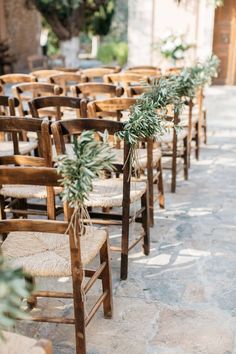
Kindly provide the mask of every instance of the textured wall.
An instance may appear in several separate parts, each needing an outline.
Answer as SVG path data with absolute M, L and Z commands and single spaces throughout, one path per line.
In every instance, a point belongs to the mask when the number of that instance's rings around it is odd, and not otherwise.
M 40 38 L 40 16 L 36 10 L 32 9 L 28 9 L 25 5 L 25 0 L 4 0 L 4 6 L 6 22 L 6 26 L 7 38 L 10 44 L 11 51 L 13 52 L 16 57 L 16 62 L 14 65 L 14 72 L 27 70 L 27 58 L 29 55 L 36 54 L 40 52 L 40 46 L 39 42 Z

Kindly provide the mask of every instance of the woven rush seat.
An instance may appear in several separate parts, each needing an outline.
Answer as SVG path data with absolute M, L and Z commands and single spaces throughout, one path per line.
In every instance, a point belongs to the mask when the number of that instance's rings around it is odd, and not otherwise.
M 0 350 L 0 354 L 45 354 L 45 350 L 40 346 L 38 345 L 38 341 L 34 339 L 23 336 L 15 333 L 7 332 L 3 332 L 4 337 L 4 341 L 1 344 Z
M 32 198 L 45 199 L 47 196 L 47 191 L 45 186 L 39 186 L 19 185 L 3 185 L 1 189 L 0 190 L 0 195 L 4 196 L 5 197 L 20 198 L 18 199 L 25 198 L 25 199 Z M 60 193 L 63 189 L 59 187 L 54 187 L 54 191 L 56 195 Z
M 19 144 L 19 151 L 21 155 L 24 155 L 29 153 L 33 150 L 37 148 L 38 144 L 37 141 L 20 141 Z M 13 144 L 13 142 L 11 141 L 2 141 L 4 142 L 0 142 L 0 156 L 7 156 L 14 155 Z
M 89 193 L 88 200 L 85 201 L 85 204 L 89 207 L 121 207 L 123 199 L 123 180 L 118 178 L 111 178 L 107 179 L 98 179 L 94 180 L 93 185 L 93 190 Z M 137 182 L 131 182 L 130 191 L 130 202 L 133 203 L 141 199 L 139 198 L 145 193 L 146 189 L 146 182 L 135 181 Z
M 136 152 L 137 152 L 138 160 L 138 167 L 143 169 L 147 167 L 147 150 L 145 149 L 137 149 Z M 115 155 L 115 162 L 118 163 L 123 163 L 123 156 L 124 154 L 122 149 L 115 149 L 115 148 L 111 150 Z M 153 149 L 153 166 L 155 166 L 160 159 L 162 155 L 160 147 L 155 149 Z M 135 161 L 135 165 L 137 164 Z
M 71 267 L 69 241 L 69 236 L 65 234 L 46 233 L 36 232 L 11 232 L 1 246 L 2 252 L 12 267 L 23 267 L 24 271 L 34 276 L 51 277 L 71 276 Z M 106 230 L 97 228 L 87 225 L 85 234 L 80 238 L 81 254 L 83 267 L 93 260 L 106 240 L 107 234 Z

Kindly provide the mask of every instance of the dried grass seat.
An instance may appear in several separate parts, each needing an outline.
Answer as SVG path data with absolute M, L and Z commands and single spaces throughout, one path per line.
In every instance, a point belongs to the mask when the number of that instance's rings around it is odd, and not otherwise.
M 7 332 L 4 331 L 4 337 L 5 341 L 1 344 L 0 353 L 1 354 L 52 354 L 52 350 L 50 341 L 42 340 L 38 341 L 38 340 L 26 337 L 15 333 Z
M 51 233 L 31 232 L 11 232 L 3 243 L 1 249 L 4 255 L 13 267 L 23 267 L 26 273 L 30 273 L 32 276 L 53 277 L 71 276 L 71 265 L 69 241 L 68 235 Z M 85 266 L 92 261 L 99 252 L 106 239 L 107 235 L 106 230 L 96 228 L 91 226 L 87 226 L 85 234 L 80 239 L 81 254 L 83 266 Z
M 1 189 L 0 190 L 0 194 L 4 197 L 8 197 L 21 199 L 23 198 L 30 199 L 32 198 L 43 199 L 47 198 L 47 192 L 46 187 L 42 186 L 15 185 L 3 185 Z M 54 190 L 55 195 L 57 195 L 61 192 L 61 188 L 59 187 L 55 187 Z

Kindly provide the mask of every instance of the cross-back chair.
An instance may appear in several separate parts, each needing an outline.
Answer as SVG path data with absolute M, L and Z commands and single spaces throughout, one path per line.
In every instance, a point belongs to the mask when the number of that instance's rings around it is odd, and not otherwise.
M 168 132 L 162 136 L 158 138 L 162 148 L 162 156 L 171 159 L 171 191 L 174 192 L 176 191 L 177 165 L 177 160 L 179 159 L 183 160 L 184 178 L 188 180 L 189 154 L 189 138 L 192 125 L 191 120 L 192 117 L 190 113 L 187 118 L 186 126 L 177 134 L 175 129 L 170 127 Z M 128 97 L 133 97 L 138 98 L 142 94 L 150 90 L 150 86 L 134 86 L 127 89 L 127 93 Z M 178 114 L 173 115 L 173 107 L 170 105 L 168 115 L 166 118 L 168 120 L 172 120 L 176 126 L 178 123 L 179 125 L 180 119 Z
M 86 77 L 77 73 L 64 72 L 59 74 L 50 76 L 49 78 L 49 82 L 53 84 L 56 84 L 62 87 L 63 89 L 63 94 L 65 95 L 69 95 L 71 92 L 71 87 L 80 83 L 85 82 L 86 82 Z
M 46 134 L 42 134 L 42 119 L 29 118 L 13 117 L 0 117 L 0 132 L 6 133 L 14 135 L 15 139 L 11 142 L 12 146 L 11 153 L 0 153 L 0 165 L 8 165 L 31 166 L 40 167 L 45 166 L 52 167 L 51 146 L 50 137 Z M 1 186 L 0 191 L 1 216 L 2 220 L 6 218 L 6 213 L 11 213 L 15 215 L 27 217 L 27 215 L 46 215 L 51 219 L 55 219 L 57 214 L 60 213 L 61 209 L 56 207 L 55 200 L 55 196 L 60 193 L 60 189 L 48 188 L 36 185 L 32 186 L 23 185 L 17 186 L 17 176 L 14 184 Z M 22 155 L 21 142 L 17 139 L 22 132 L 27 133 L 34 133 L 38 138 L 38 145 L 39 157 L 23 154 Z M 35 198 L 41 201 L 46 200 L 46 203 L 33 203 L 28 201 Z
M 102 304 L 105 318 L 112 318 L 112 292 L 110 268 L 110 262 L 107 231 L 87 225 L 83 231 L 80 227 L 80 223 L 76 222 L 72 225 L 73 210 L 64 203 L 64 221 L 37 219 L 9 219 L 0 221 L 0 233 L 8 233 L 7 237 L 0 247 L 3 255 L 12 266 L 22 266 L 29 281 L 34 282 L 34 277 L 52 277 L 57 278 L 70 276 L 72 280 L 72 292 L 65 292 L 63 285 L 61 291 L 55 291 L 47 290 L 34 292 L 28 300 L 28 305 L 30 309 L 37 305 L 37 298 L 45 297 L 52 298 L 63 298 L 72 299 L 74 307 L 74 316 L 69 318 L 64 316 L 60 317 L 56 316 L 32 315 L 32 321 L 74 325 L 75 331 L 76 354 L 86 354 L 86 327 Z M 13 184 L 32 186 L 36 185 L 46 188 L 60 187 L 59 176 L 56 169 L 47 167 L 12 167 L 0 166 L 0 185 Z M 86 297 L 92 285 L 100 280 L 102 284 L 102 292 L 92 309 L 87 312 L 85 308 L 86 304 Z M 99 256 L 99 266 L 88 269 L 89 264 Z M 86 276 L 90 279 L 85 281 Z
M 21 83 L 29 83 L 37 81 L 33 75 L 16 73 L 17 74 L 9 74 L 1 75 L 0 78 L 0 87 L 1 85 L 3 89 L 3 93 L 6 94 L 6 88 L 8 87 L 12 87 L 12 85 L 15 85 Z
M 154 199 L 154 194 L 153 183 L 157 183 L 158 189 L 157 197 L 159 201 L 160 208 L 164 208 L 164 191 L 162 174 L 161 155 L 161 149 L 157 146 L 153 147 L 153 142 L 150 138 L 147 144 L 147 142 L 140 143 L 137 150 L 137 154 L 139 161 L 135 167 L 138 174 L 143 176 L 146 170 L 149 192 L 150 225 L 153 226 L 154 222 L 154 204 L 156 197 Z M 124 119 L 127 120 L 130 110 L 136 102 L 136 98 L 114 98 L 112 99 L 98 100 L 88 103 L 88 116 L 109 119 L 115 119 L 119 121 Z M 117 142 L 114 151 L 118 162 L 122 157 L 122 151 L 120 142 Z M 154 175 L 154 167 L 157 171 Z
M 32 83 L 26 83 L 15 85 L 14 85 L 12 89 L 14 96 L 18 98 L 19 102 L 19 108 L 18 106 L 20 116 L 24 116 L 29 115 L 29 109 L 28 104 L 29 100 L 31 100 L 38 97 L 54 95 L 58 95 L 62 94 L 63 90 L 60 86 L 52 84 L 40 82 L 34 82 Z M 51 112 L 45 111 L 40 113 L 43 117 Z
M 112 74 L 117 72 L 117 70 L 116 68 L 106 67 L 98 67 L 94 68 L 91 68 L 82 70 L 81 72 L 87 79 L 87 81 L 91 82 L 95 81 L 99 81 L 103 82 L 104 81 L 103 79 L 105 75 Z
M 142 241 L 145 255 L 148 255 L 150 250 L 149 227 L 148 192 L 148 187 L 146 182 L 140 181 L 132 181 L 130 177 L 130 146 L 125 143 L 122 157 L 119 162 L 115 164 L 116 169 L 110 178 L 99 178 L 93 181 L 93 189 L 90 193 L 86 202 L 87 207 L 92 208 L 90 213 L 93 223 L 109 225 L 120 225 L 121 229 L 121 246 L 112 246 L 111 249 L 115 251 L 121 252 L 121 260 L 120 275 L 121 279 L 126 279 L 128 274 L 128 254 L 136 244 Z M 123 129 L 123 123 L 119 122 L 106 120 L 81 118 L 77 120 L 63 120 L 52 123 L 52 130 L 58 156 L 59 154 L 67 154 L 72 155 L 71 151 L 65 143 L 64 136 L 80 135 L 83 130 L 93 130 L 96 132 L 102 132 L 107 131 L 109 136 L 113 136 L 119 131 Z M 134 231 L 136 238 L 131 240 L 132 221 L 142 222 L 142 228 Z M 115 208 L 115 212 L 104 211 L 104 209 Z M 136 205 L 135 211 L 131 211 L 131 205 Z M 118 172 L 122 178 L 115 178 Z M 141 207 L 137 203 L 141 203 Z
M 86 100 L 78 98 L 65 96 L 50 96 L 44 97 L 36 98 L 29 102 L 29 106 L 32 117 L 39 117 L 41 111 L 50 108 L 54 109 L 54 116 L 56 120 L 60 120 L 64 117 L 71 118 L 69 117 L 73 116 L 73 118 L 86 117 L 87 111 L 87 104 Z

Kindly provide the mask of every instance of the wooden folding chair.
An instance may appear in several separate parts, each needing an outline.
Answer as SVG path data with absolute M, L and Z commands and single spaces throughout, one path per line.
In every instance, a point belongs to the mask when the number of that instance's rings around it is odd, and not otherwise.
M 101 212 L 91 211 L 90 214 L 94 223 L 109 225 L 119 225 L 122 227 L 121 236 L 121 247 L 114 247 L 110 248 L 115 251 L 121 252 L 121 261 L 120 276 L 123 280 L 127 278 L 128 274 L 128 255 L 132 248 L 142 241 L 145 255 L 148 255 L 150 250 L 149 227 L 148 189 L 147 183 L 142 181 L 133 181 L 130 177 L 130 146 L 124 143 L 123 157 L 120 162 L 115 164 L 116 170 L 114 174 L 120 173 L 124 178 L 117 178 L 112 175 L 108 178 L 103 179 L 99 178 L 93 181 L 93 188 L 86 201 L 87 207 L 103 209 L 118 208 L 121 212 L 115 212 L 105 211 Z M 107 131 L 110 136 L 114 136 L 114 134 L 123 129 L 123 123 L 120 122 L 97 119 L 81 119 L 75 120 L 63 120 L 52 123 L 52 130 L 58 156 L 59 154 L 73 154 L 72 150 L 68 151 L 64 139 L 65 136 L 79 135 L 84 130 L 88 130 L 92 129 L 96 132 L 102 132 Z M 142 229 L 134 231 L 136 236 L 135 240 L 130 241 L 131 231 L 130 224 L 136 221 L 142 223 Z M 136 205 L 136 210 L 131 212 L 131 205 Z M 141 208 L 136 204 L 141 201 Z
M 102 304 L 105 318 L 112 318 L 112 293 L 108 239 L 107 231 L 90 226 L 86 226 L 83 233 L 79 223 L 74 223 L 74 229 L 71 224 L 73 212 L 65 202 L 64 209 L 65 221 L 34 219 L 17 219 L 1 220 L 0 225 L 0 233 L 7 233 L 9 237 L 0 245 L 2 253 L 10 265 L 23 267 L 29 281 L 34 282 L 34 277 L 52 277 L 56 278 L 70 276 L 72 280 L 72 292 L 65 292 L 62 285 L 62 291 L 35 291 L 28 300 L 28 305 L 30 309 L 36 306 L 38 297 L 73 299 L 74 313 L 73 318 L 63 317 L 48 317 L 43 315 L 31 316 L 33 321 L 75 325 L 76 354 L 86 354 L 86 327 Z M 36 185 L 46 188 L 60 187 L 60 177 L 55 168 L 37 167 L 12 167 L 0 166 L 0 185 L 6 185 L 16 184 L 32 186 Z M 92 309 L 86 313 L 86 297 L 91 287 L 100 279 L 102 283 L 102 292 Z M 98 255 L 100 259 L 99 266 L 94 269 L 87 269 L 88 266 Z M 91 278 L 85 282 L 85 277 Z
M 51 145 L 50 137 L 46 135 L 42 137 L 42 119 L 13 117 L 0 117 L 0 132 L 2 132 L 14 135 L 14 140 L 11 142 L 12 146 L 10 153 L 0 150 L 0 165 L 38 166 L 52 166 Z M 1 218 L 6 219 L 6 213 L 10 213 L 14 215 L 26 217 L 29 215 L 45 215 L 54 220 L 61 211 L 61 207 L 56 207 L 55 196 L 59 194 L 61 190 L 50 187 L 37 186 L 37 185 L 32 186 L 22 185 L 18 186 L 16 177 L 15 184 L 1 186 L 0 191 L 0 196 Z M 38 137 L 39 153 L 39 157 L 21 154 L 22 149 L 18 137 L 22 132 L 27 133 L 33 133 Z M 33 199 L 46 200 L 45 204 L 28 201 Z
M 47 97 L 42 97 L 34 99 L 31 101 L 29 101 L 29 106 L 32 117 L 39 117 L 41 110 L 49 109 L 49 108 L 54 110 L 53 115 L 57 121 L 65 117 L 69 118 L 74 117 L 72 118 L 86 117 L 87 111 L 87 104 L 86 100 L 78 98 L 65 96 L 49 96 Z
M 151 138 L 147 141 L 139 144 L 140 145 L 137 150 L 137 155 L 139 159 L 138 165 L 134 166 L 138 175 L 143 176 L 146 171 L 147 176 L 149 191 L 150 226 L 153 226 L 154 222 L 154 205 L 156 198 L 154 195 L 153 183 L 157 183 L 158 188 L 157 195 L 160 207 L 164 209 L 164 190 L 162 173 L 161 154 L 161 149 L 157 146 L 153 147 L 153 142 Z M 136 103 L 136 98 L 111 98 L 113 99 L 98 100 L 88 103 L 88 116 L 109 119 L 115 119 L 119 121 L 127 120 L 130 108 Z M 123 152 L 121 151 L 119 141 L 114 150 L 117 160 L 120 161 Z M 154 167 L 157 171 L 154 175 Z
M 86 77 L 77 73 L 71 73 L 67 72 L 66 74 L 65 72 L 59 74 L 50 76 L 49 78 L 49 82 L 60 86 L 63 88 L 63 95 L 69 95 L 71 92 L 71 87 L 80 83 L 86 82 Z

